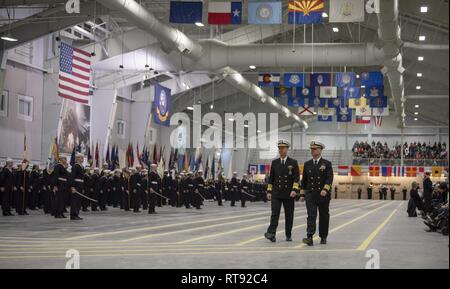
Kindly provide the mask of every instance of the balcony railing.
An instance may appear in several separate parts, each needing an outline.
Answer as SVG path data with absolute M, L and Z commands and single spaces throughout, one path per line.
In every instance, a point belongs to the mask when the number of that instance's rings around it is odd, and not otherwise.
M 353 158 L 352 162 L 354 166 L 355 165 L 359 165 L 368 166 L 372 165 L 387 166 L 437 166 L 448 167 L 448 159 L 403 159 L 403 165 L 401 159 L 394 159 L 372 158 Z

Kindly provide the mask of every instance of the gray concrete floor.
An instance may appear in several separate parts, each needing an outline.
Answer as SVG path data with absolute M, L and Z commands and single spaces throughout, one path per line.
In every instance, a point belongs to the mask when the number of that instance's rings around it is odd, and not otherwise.
M 268 225 L 271 204 L 249 203 L 247 208 L 231 207 L 226 202 L 224 208 L 208 202 L 201 211 L 167 207 L 158 209 L 157 215 L 127 213 L 114 208 L 106 212 L 83 213 L 84 220 L 80 222 L 54 219 L 34 211 L 28 216 L 0 217 L 0 268 L 66 268 L 66 250 L 75 249 L 79 251 L 81 268 L 203 268 L 364 268 L 369 259 L 366 255 L 367 250 L 375 248 L 379 252 L 381 268 L 449 268 L 449 238 L 436 233 L 425 233 L 421 218 L 407 218 L 405 201 L 332 200 L 331 217 L 329 244 L 304 247 L 300 242 L 305 234 L 306 213 L 304 204 L 297 202 L 293 234 L 294 242 L 288 243 L 284 241 L 284 215 L 281 216 L 277 243 L 271 243 L 262 237 Z

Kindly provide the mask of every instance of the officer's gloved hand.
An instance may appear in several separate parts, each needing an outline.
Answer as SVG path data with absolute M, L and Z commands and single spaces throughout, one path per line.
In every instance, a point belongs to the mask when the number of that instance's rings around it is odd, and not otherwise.
M 271 193 L 267 193 L 267 200 L 270 201 L 271 201 L 272 195 Z

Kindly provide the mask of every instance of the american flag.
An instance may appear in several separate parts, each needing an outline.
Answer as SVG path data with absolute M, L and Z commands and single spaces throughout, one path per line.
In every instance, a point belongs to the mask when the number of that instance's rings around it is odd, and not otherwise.
M 90 104 L 90 95 L 91 65 L 91 54 L 78 48 L 75 48 L 65 43 L 61 43 L 60 50 L 60 66 L 58 95 L 63 98 L 69 99 L 84 104 Z

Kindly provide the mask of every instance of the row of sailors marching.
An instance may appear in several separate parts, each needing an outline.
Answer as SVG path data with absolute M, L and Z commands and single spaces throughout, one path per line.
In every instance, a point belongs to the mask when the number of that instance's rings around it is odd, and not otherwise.
M 223 206 L 223 200 L 230 202 L 231 206 L 235 206 L 236 202 L 241 202 L 241 207 L 246 207 L 246 201 L 260 201 L 267 202 L 266 194 L 267 188 L 266 183 L 254 182 L 245 174 L 240 181 L 235 171 L 232 178 L 228 180 L 221 175 L 215 180 L 209 179 L 205 180 L 201 170 L 195 173 L 189 172 L 182 172 L 173 176 L 166 170 L 162 179 L 157 172 L 157 165 L 153 164 L 148 171 L 139 166 L 135 168 L 109 171 L 106 164 L 103 169 L 83 167 L 84 155 L 76 154 L 76 163 L 69 172 L 67 159 L 63 156 L 52 171 L 46 169 L 41 170 L 36 166 L 31 167 L 26 159 L 16 170 L 12 165 L 12 160 L 7 160 L 6 165 L 0 170 L 0 184 L 2 211 L 3 216 L 10 216 L 13 207 L 19 215 L 27 215 L 27 209 L 34 210 L 42 208 L 45 214 L 50 214 L 56 218 L 66 218 L 67 208 L 70 208 L 70 220 L 82 220 L 79 216 L 80 211 L 106 211 L 108 206 L 119 207 L 126 211 L 140 212 L 141 208 L 151 214 L 156 213 L 155 208 L 165 205 L 200 209 L 205 200 L 215 200 L 219 206 Z

